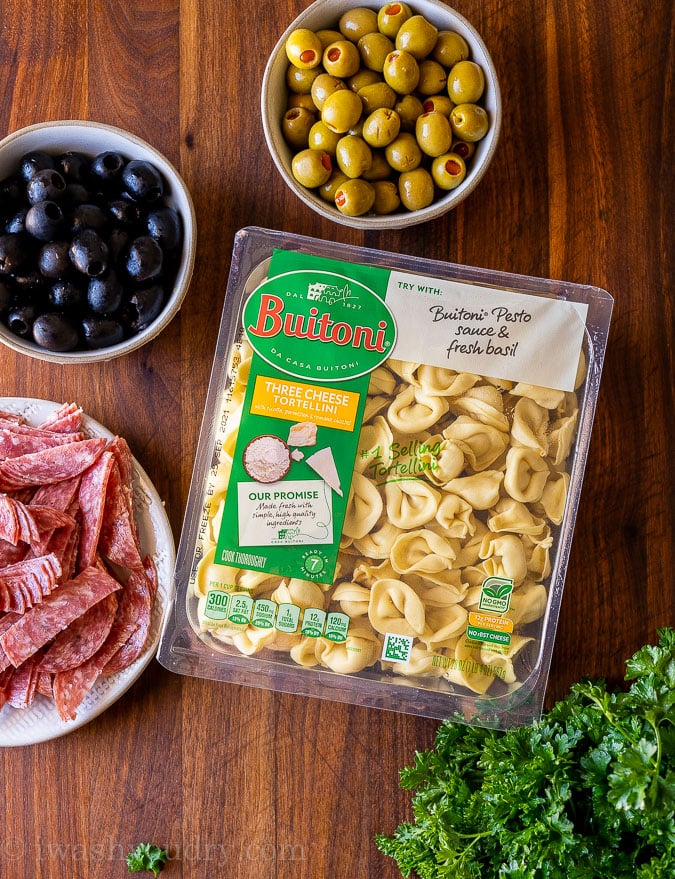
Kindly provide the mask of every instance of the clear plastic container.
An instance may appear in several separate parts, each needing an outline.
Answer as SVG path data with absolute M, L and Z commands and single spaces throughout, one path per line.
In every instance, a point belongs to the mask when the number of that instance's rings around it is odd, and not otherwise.
M 454 717 L 486 726 L 505 727 L 528 722 L 541 714 L 597 396 L 613 300 L 598 288 L 438 262 L 256 228 L 245 228 L 236 235 L 226 296 L 176 565 L 175 588 L 157 655 L 164 667 L 183 674 L 439 718 Z

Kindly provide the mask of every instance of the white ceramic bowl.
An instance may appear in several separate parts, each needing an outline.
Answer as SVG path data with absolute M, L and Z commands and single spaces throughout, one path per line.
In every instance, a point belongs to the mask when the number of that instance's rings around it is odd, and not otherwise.
M 291 190 L 307 205 L 323 217 L 348 226 L 363 229 L 399 229 L 433 220 L 455 207 L 473 191 L 483 177 L 494 154 L 501 126 L 501 98 L 497 76 L 492 60 L 481 38 L 473 26 L 462 16 L 439 0 L 409 0 L 413 13 L 423 15 L 440 30 L 452 30 L 463 36 L 470 47 L 472 59 L 483 68 L 486 82 L 484 94 L 480 102 L 489 115 L 490 128 L 484 139 L 477 143 L 474 155 L 467 165 L 467 176 L 461 184 L 423 209 L 410 212 L 403 209 L 391 215 L 350 217 L 344 215 L 314 192 L 299 184 L 291 174 L 292 151 L 282 135 L 281 121 L 286 108 L 288 95 L 285 77 L 288 64 L 284 46 L 288 35 L 296 28 L 308 28 L 315 31 L 324 28 L 336 28 L 341 15 L 346 11 L 357 6 L 379 10 L 386 0 L 316 0 L 293 21 L 279 39 L 267 63 L 263 79 L 261 95 L 261 108 L 264 133 L 271 156 L 282 177 Z
M 142 139 L 131 133 L 110 125 L 80 120 L 63 120 L 36 124 L 15 131 L 0 141 L 0 180 L 16 171 L 20 158 L 29 151 L 40 150 L 55 154 L 67 151 L 77 151 L 93 157 L 104 151 L 118 151 L 127 158 L 149 161 L 162 173 L 165 183 L 164 202 L 175 209 L 181 218 L 183 229 L 183 250 L 174 285 L 159 316 L 141 332 L 117 344 L 99 349 L 63 352 L 51 352 L 17 335 L 0 322 L 0 341 L 13 350 L 40 359 L 64 364 L 106 361 L 134 351 L 158 335 L 178 312 L 188 289 L 194 265 L 196 242 L 196 225 L 194 207 L 189 191 L 176 169 L 159 151 Z

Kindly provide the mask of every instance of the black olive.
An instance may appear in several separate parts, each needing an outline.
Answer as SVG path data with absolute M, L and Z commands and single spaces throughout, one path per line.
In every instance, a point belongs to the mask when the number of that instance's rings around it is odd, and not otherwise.
M 24 192 L 24 183 L 19 176 L 13 175 L 4 179 L 0 183 L 0 202 L 4 207 L 16 205 L 20 200 Z
M 134 202 L 127 199 L 115 199 L 110 202 L 108 206 L 108 210 L 114 222 L 120 226 L 133 227 L 138 224 L 141 216 L 139 206 Z
M 158 284 L 137 290 L 129 299 L 130 305 L 128 312 L 129 327 L 135 333 L 141 331 L 156 319 L 163 309 L 165 294 L 163 287 Z
M 69 256 L 72 264 L 79 272 L 90 277 L 100 276 L 107 268 L 109 255 L 107 246 L 95 230 L 87 228 L 75 235 L 69 249 Z
M 83 184 L 76 182 L 67 183 L 67 185 L 64 200 L 67 204 L 72 206 L 86 203 L 90 198 L 90 194 L 87 188 Z
M 107 218 L 103 209 L 98 205 L 85 202 L 75 206 L 72 212 L 70 227 L 72 232 L 76 233 L 86 229 L 93 229 L 99 231 L 103 230 L 107 223 Z
M 7 318 L 7 325 L 11 331 L 22 337 L 28 337 L 31 333 L 34 320 L 36 316 L 36 309 L 34 305 L 29 304 L 23 305 L 16 305 L 9 310 Z
M 73 311 L 79 309 L 84 303 L 86 298 L 86 294 L 84 289 L 71 280 L 60 280 L 53 283 L 48 292 L 48 301 L 54 307 L 64 310 Z
M 121 304 L 124 292 L 123 288 L 115 271 L 111 269 L 98 278 L 92 278 L 89 282 L 87 290 L 87 302 L 91 310 L 98 314 L 109 314 L 116 311 Z
M 144 202 L 155 202 L 163 196 L 163 180 L 159 172 L 151 163 L 141 160 L 131 160 L 122 171 L 122 182 L 125 190 L 133 199 Z
M 69 241 L 55 241 L 46 243 L 40 250 L 38 257 L 38 267 L 40 272 L 44 277 L 52 279 L 59 279 L 64 277 L 70 268 L 70 262 L 68 254 L 69 248 Z
M 35 318 L 32 328 L 33 340 L 40 346 L 49 350 L 60 352 L 73 350 L 79 342 L 78 332 L 73 323 L 64 315 L 56 313 L 45 313 Z
M 121 254 L 125 252 L 128 246 L 130 239 L 129 231 L 119 227 L 113 227 L 108 234 L 107 241 L 111 258 L 113 261 L 117 261 Z
M 82 319 L 82 331 L 86 347 L 93 349 L 104 348 L 122 342 L 124 335 L 122 324 L 112 318 L 89 316 Z
M 9 308 L 12 296 L 11 290 L 7 283 L 0 281 L 0 314 L 4 314 Z
M 106 151 L 97 155 L 92 161 L 90 170 L 94 179 L 105 186 L 108 186 L 118 180 L 125 165 L 125 159 L 121 154 L 115 151 Z
M 89 173 L 90 165 L 90 160 L 84 155 L 80 153 L 72 151 L 68 151 L 57 157 L 56 166 L 68 181 L 80 183 L 85 182 Z
M 158 207 L 149 212 L 146 219 L 146 228 L 149 235 L 157 241 L 164 252 L 174 251 L 182 242 L 182 227 L 179 215 L 172 207 Z
M 45 169 L 54 168 L 54 160 L 52 156 L 45 151 L 40 150 L 36 150 L 25 154 L 21 157 L 19 165 L 19 172 L 24 181 L 28 181 L 36 172 Z
M 161 272 L 163 259 L 162 250 L 157 242 L 149 236 L 140 236 L 131 242 L 124 260 L 124 268 L 129 278 L 136 282 L 141 282 L 155 277 Z
M 50 241 L 58 237 L 63 225 L 63 214 L 59 205 L 52 201 L 43 201 L 30 207 L 26 216 L 26 231 L 35 238 L 41 241 Z
M 25 232 L 25 221 L 28 210 L 28 208 L 24 207 L 8 218 L 5 223 L 5 231 L 8 233 L 20 233 Z
M 0 236 L 0 274 L 13 274 L 17 272 L 26 261 L 29 255 L 29 250 L 27 246 L 25 236 L 17 233 L 8 233 Z
M 45 201 L 57 201 L 65 194 L 66 188 L 66 182 L 62 175 L 55 169 L 44 169 L 35 173 L 27 183 L 26 190 L 28 201 L 32 205 Z

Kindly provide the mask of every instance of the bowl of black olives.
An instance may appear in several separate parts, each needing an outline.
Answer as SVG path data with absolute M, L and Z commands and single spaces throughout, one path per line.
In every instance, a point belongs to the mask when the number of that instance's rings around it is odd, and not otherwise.
M 482 180 L 496 149 L 501 123 L 501 98 L 495 67 L 482 39 L 469 21 L 439 0 L 411 0 L 407 2 L 375 0 L 316 0 L 289 25 L 280 37 L 265 67 L 261 98 L 262 121 L 269 152 L 284 181 L 306 205 L 327 219 L 361 229 L 396 229 L 433 220 L 462 202 Z
M 132 352 L 159 334 L 179 311 L 188 288 L 194 265 L 196 230 L 194 208 L 188 188 L 172 164 L 156 149 L 138 136 L 110 125 L 78 120 L 63 120 L 32 125 L 7 135 L 0 143 L 0 341 L 12 349 L 40 359 L 64 363 L 84 363 L 107 360 Z

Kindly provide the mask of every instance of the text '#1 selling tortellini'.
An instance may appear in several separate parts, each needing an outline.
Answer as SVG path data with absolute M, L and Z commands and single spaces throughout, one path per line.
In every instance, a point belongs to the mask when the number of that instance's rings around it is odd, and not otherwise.
M 578 428 L 580 391 L 586 375 L 586 358 L 577 355 L 569 390 L 556 390 L 512 378 L 494 378 L 478 372 L 387 356 L 367 374 L 362 409 L 357 413 L 348 393 L 340 394 L 338 419 L 356 419 L 354 466 L 347 480 L 340 470 L 341 456 L 316 449 L 317 435 L 332 415 L 317 409 L 319 394 L 311 392 L 313 410 L 304 418 L 298 399 L 309 399 L 305 383 L 275 384 L 276 393 L 284 393 L 285 419 L 294 422 L 284 436 L 261 434 L 254 441 L 266 465 L 252 473 L 258 487 L 252 515 L 284 491 L 297 507 L 322 502 L 311 484 L 293 480 L 293 467 L 313 463 L 334 502 L 345 501 L 334 576 L 288 576 L 264 570 L 256 550 L 225 554 L 217 550 L 233 469 L 242 457 L 240 430 L 253 402 L 268 399 L 259 375 L 253 390 L 249 371 L 256 355 L 243 334 L 232 351 L 228 384 L 224 393 L 214 461 L 209 477 L 188 601 L 194 603 L 200 635 L 248 655 L 288 656 L 296 665 L 352 675 L 370 670 L 475 693 L 505 692 L 523 682 L 518 658 L 538 641 L 548 599 L 548 580 L 570 484 L 569 460 Z M 302 547 L 315 564 L 324 564 L 320 533 L 315 530 L 311 549 Z M 268 304 L 266 328 L 283 319 L 281 308 Z M 330 324 L 317 318 L 304 331 L 329 334 Z M 490 319 L 475 307 L 471 314 L 475 326 Z M 394 354 L 412 343 L 398 337 Z

